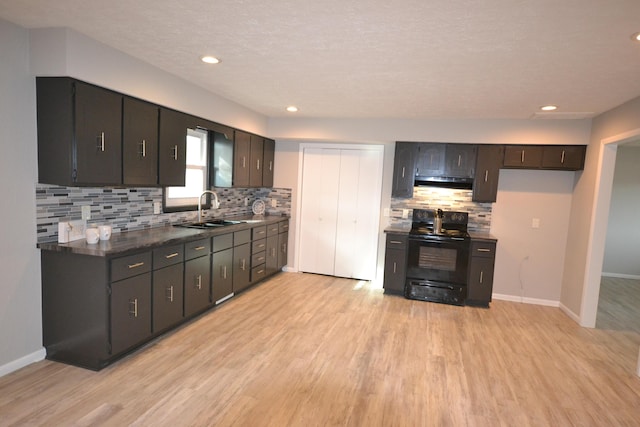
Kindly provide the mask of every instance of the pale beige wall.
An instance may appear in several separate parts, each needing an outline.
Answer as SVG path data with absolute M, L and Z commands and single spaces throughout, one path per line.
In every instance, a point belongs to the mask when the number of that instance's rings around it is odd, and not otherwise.
M 592 269 L 599 270 L 602 266 L 602 260 L 592 256 L 594 252 L 604 253 L 604 239 L 593 240 L 593 230 L 597 225 L 593 219 L 597 200 L 596 195 L 598 191 L 605 193 L 602 197 L 607 198 L 607 193 L 610 189 L 599 189 L 598 183 L 602 173 L 601 165 L 604 152 L 603 140 L 640 129 L 640 96 L 607 112 L 600 115 L 593 119 L 591 138 L 587 153 L 584 172 L 577 174 L 570 216 L 567 250 L 562 286 L 561 304 L 577 318 L 581 318 L 587 315 L 583 313 L 585 297 L 591 301 L 598 296 L 586 292 L 585 285 L 590 278 L 588 272 Z M 593 265 L 594 262 L 601 265 Z

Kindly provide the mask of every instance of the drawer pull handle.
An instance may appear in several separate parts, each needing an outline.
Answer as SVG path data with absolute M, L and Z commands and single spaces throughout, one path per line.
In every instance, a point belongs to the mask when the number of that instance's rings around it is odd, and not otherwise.
M 134 264 L 129 264 L 128 267 L 130 269 L 132 269 L 140 267 L 144 265 L 145 263 L 143 262 L 139 262 Z
M 200 275 L 199 274 L 196 278 L 196 286 L 200 291 L 202 288 L 202 276 Z
M 390 243 L 393 244 L 402 244 L 402 242 L 401 241 L 391 240 Z
M 244 259 L 241 259 L 241 270 L 245 271 L 246 269 L 246 259 L 242 258 Z
M 205 249 L 205 246 L 197 246 L 199 247 L 195 247 L 194 250 L 197 251 Z
M 264 269 L 262 269 L 258 271 L 257 274 L 261 274 L 264 273 Z
M 177 252 L 175 253 L 173 253 L 165 256 L 166 259 L 170 259 L 179 255 Z
M 564 164 L 565 160 L 565 150 L 563 150 L 561 154 L 561 164 Z
M 491 252 L 491 250 L 486 248 L 478 248 L 477 251 L 480 252 Z
M 259 243 L 258 248 L 264 248 L 265 246 L 265 244 L 260 244 Z
M 258 257 L 257 260 L 259 262 L 263 262 L 265 259 L 265 257 L 261 256 L 262 257 Z
M 143 139 L 141 143 L 141 157 L 145 158 L 146 156 L 146 140 Z
M 174 287 L 172 284 L 168 289 L 167 287 L 168 294 L 167 299 L 171 302 L 175 301 L 174 300 Z
M 138 317 L 138 299 L 136 298 L 132 299 L 134 300 L 129 300 L 129 304 L 133 306 L 133 310 L 130 309 L 129 314 L 136 318 Z
M 525 150 L 522 150 L 521 153 L 521 163 L 524 163 L 525 161 Z
M 105 150 L 105 134 L 106 133 L 102 132 L 97 137 L 98 142 L 97 145 L 97 149 L 100 151 L 104 152 Z

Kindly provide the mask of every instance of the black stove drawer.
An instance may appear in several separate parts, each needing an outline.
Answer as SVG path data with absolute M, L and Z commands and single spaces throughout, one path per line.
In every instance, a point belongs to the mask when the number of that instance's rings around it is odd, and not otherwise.
M 405 297 L 410 299 L 434 302 L 456 305 L 464 305 L 466 297 L 466 286 L 451 284 L 445 284 L 436 282 L 408 280 L 405 287 Z

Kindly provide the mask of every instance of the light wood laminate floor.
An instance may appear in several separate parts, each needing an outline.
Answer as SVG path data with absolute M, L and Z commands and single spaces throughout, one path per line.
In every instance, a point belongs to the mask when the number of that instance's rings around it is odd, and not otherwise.
M 460 307 L 408 300 L 387 295 L 363 282 L 306 274 L 282 273 L 98 373 L 47 361 L 38 362 L 0 379 L 0 425 L 100 426 L 492 426 L 640 426 L 640 379 L 634 375 L 640 342 L 639 334 L 581 328 L 556 308 L 494 300 L 490 309 Z
M 609 277 L 602 277 L 601 282 L 596 323 L 597 328 L 604 329 L 635 332 L 640 334 L 640 280 Z

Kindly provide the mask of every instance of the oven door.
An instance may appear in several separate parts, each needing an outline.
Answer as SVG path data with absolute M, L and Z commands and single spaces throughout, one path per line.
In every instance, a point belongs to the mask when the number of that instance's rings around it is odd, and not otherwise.
M 410 237 L 409 243 L 406 279 L 415 279 L 423 281 L 431 281 L 467 285 L 467 272 L 469 256 L 469 240 L 452 238 L 437 240 Z

